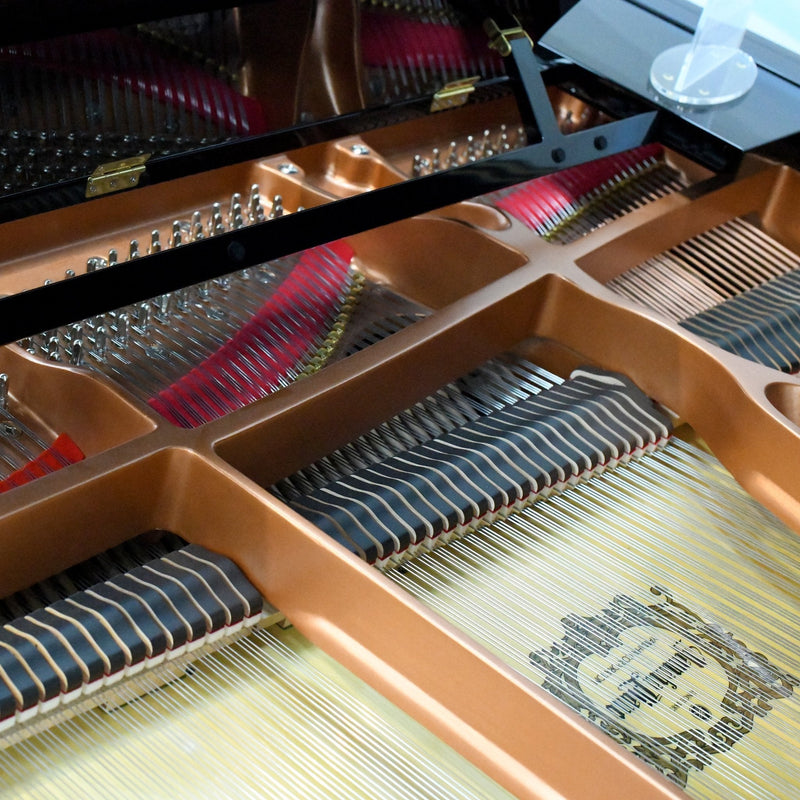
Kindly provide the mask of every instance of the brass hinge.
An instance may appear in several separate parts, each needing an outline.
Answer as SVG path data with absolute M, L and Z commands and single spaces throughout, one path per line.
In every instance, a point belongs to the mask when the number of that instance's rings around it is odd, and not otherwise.
M 140 179 L 145 170 L 145 163 L 150 157 L 150 153 L 100 165 L 88 179 L 85 195 L 88 198 L 98 197 L 102 195 L 131 188 L 138 185 Z
M 511 53 L 511 40 L 522 38 L 526 38 L 533 45 L 531 38 L 521 26 L 505 29 L 501 29 L 493 19 L 485 19 L 483 28 L 490 40 L 489 47 L 497 51 L 502 57 L 508 57 Z
M 469 95 L 474 91 L 476 82 L 479 80 L 480 76 L 474 76 L 453 81 L 447 84 L 441 89 L 434 94 L 431 106 L 430 111 L 434 112 L 463 105 L 467 102 Z

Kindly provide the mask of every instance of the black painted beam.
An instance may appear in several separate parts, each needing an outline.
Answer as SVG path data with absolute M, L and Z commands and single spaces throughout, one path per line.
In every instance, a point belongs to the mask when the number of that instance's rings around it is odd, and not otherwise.
M 557 148 L 546 141 L 480 161 L 333 202 L 186 245 L 0 299 L 0 344 L 11 342 L 241 269 L 422 213 L 564 168 L 633 148 L 648 140 L 655 117 L 655 111 L 559 138 Z

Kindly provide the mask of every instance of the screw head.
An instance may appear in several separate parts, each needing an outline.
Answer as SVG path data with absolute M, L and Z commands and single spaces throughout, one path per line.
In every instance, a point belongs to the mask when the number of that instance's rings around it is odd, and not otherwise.
M 0 432 L 4 436 L 10 438 L 18 438 L 21 434 L 21 429 L 17 426 L 9 422 L 3 422 L 0 426 Z

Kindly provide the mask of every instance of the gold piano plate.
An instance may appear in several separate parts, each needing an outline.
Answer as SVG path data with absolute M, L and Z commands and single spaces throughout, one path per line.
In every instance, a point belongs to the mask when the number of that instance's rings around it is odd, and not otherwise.
M 716 203 L 736 192 L 732 189 L 691 200 L 675 194 L 635 211 L 571 245 L 555 249 L 516 221 L 487 229 L 430 214 L 351 238 L 360 269 L 373 279 L 436 310 L 429 318 L 293 387 L 194 431 L 178 430 L 146 413 L 148 434 L 133 439 L 102 458 L 94 457 L 79 474 L 62 471 L 58 493 L 33 504 L 34 487 L 8 499 L 0 524 L 4 562 L 19 565 L 3 575 L 3 593 L 11 592 L 149 528 L 166 529 L 234 558 L 263 593 L 305 634 L 521 796 L 536 796 L 541 781 L 562 787 L 568 796 L 588 796 L 597 786 L 544 761 L 530 744 L 544 735 L 562 752 L 584 752 L 619 787 L 636 796 L 674 796 L 674 790 L 625 753 L 606 744 L 600 736 L 450 626 L 417 605 L 276 500 L 263 487 L 332 450 L 492 356 L 515 348 L 562 375 L 585 362 L 624 372 L 653 397 L 685 417 L 754 495 L 793 525 L 800 521 L 800 506 L 786 498 L 800 496 L 792 475 L 774 471 L 774 448 L 800 448 L 791 423 L 780 416 L 763 393 L 775 398 L 773 371 L 719 354 L 675 326 L 621 301 L 586 274 L 587 265 L 599 250 L 627 240 L 659 219 L 701 208 L 704 219 L 714 219 Z M 418 647 L 437 654 L 430 664 L 455 663 L 463 680 L 482 686 L 508 722 L 488 746 L 482 697 L 467 698 L 437 666 L 436 674 L 414 657 Z M 354 592 L 378 614 L 395 621 L 390 629 L 377 629 L 349 602 Z M 732 437 L 728 420 L 745 416 L 759 421 Z M 404 635 L 417 647 L 397 648 Z M 92 518 L 91 537 L 85 534 L 88 508 Z M 32 365 L 34 372 L 66 368 Z M 767 172 L 744 181 L 767 181 Z
M 350 236 L 324 253 L 340 272 L 308 271 L 328 292 L 323 340 L 292 362 L 266 397 L 250 390 L 250 362 L 218 364 L 232 340 L 288 285 L 305 252 L 136 304 L 0 348 L 0 404 L 45 443 L 67 430 L 86 458 L 2 494 L 0 507 L 0 596 L 9 596 L 149 531 L 166 531 L 232 559 L 293 629 L 258 633 L 246 648 L 301 655 L 332 698 L 330 720 L 349 702 L 359 724 L 402 711 L 404 736 L 451 765 L 455 788 L 483 796 L 581 800 L 730 797 L 701 779 L 718 774 L 766 737 L 775 747 L 764 773 L 798 783 L 792 741 L 799 682 L 792 624 L 770 640 L 768 627 L 797 619 L 796 534 L 800 532 L 800 474 L 790 466 L 800 462 L 800 377 L 740 358 L 695 335 L 659 308 L 622 295 L 617 281 L 639 265 L 737 219 L 800 259 L 799 174 L 751 154 L 735 175 L 719 175 L 667 146 L 657 158 L 675 181 L 627 197 L 602 184 L 555 206 L 555 227 L 581 219 L 575 237 L 549 240 L 537 217 L 522 223 L 497 192 Z M 361 26 L 380 21 L 463 31 L 446 3 L 359 3 L 354 0 L 282 0 L 273 4 L 286 25 L 271 25 L 261 5 L 208 13 L 224 33 L 210 66 L 196 52 L 204 21 L 147 23 L 125 33 L 146 46 L 152 74 L 138 89 L 123 69 L 86 105 L 74 87 L 93 79 L 80 71 L 43 93 L 42 154 L 63 152 L 48 120 L 87 113 L 139 122 L 122 145 L 154 154 L 104 165 L 78 192 L 97 199 L 2 224 L 0 294 L 16 293 L 168 249 L 260 222 L 269 238 L 270 220 L 527 146 L 526 127 L 494 53 L 481 49 L 481 69 L 444 77 L 427 64 L 367 63 Z M 280 500 L 271 487 L 492 359 L 512 352 L 563 378 L 582 365 L 623 373 L 714 455 L 674 442 L 654 457 L 652 474 L 631 463 L 535 508 L 499 532 L 491 527 L 386 575 L 365 563 Z M 670 697 L 682 724 L 712 717 L 754 686 L 762 705 L 738 704 L 736 742 L 711 754 L 703 748 L 693 774 L 676 776 L 616 729 L 611 739 L 592 721 L 595 706 L 630 713 L 643 687 L 661 686 L 665 668 L 681 684 Z M 221 650 L 157 692 L 142 713 L 162 707 L 177 750 L 213 750 L 215 734 L 228 737 L 220 663 L 234 656 Z M 156 158 L 241 138 L 290 133 L 270 155 L 117 193 L 155 172 Z M 211 415 L 184 427 L 158 411 L 144 373 L 159 359 L 197 385 Z M 586 131 L 611 121 L 609 102 L 595 105 L 567 78 L 547 93 L 561 132 Z M 230 704 L 254 723 L 272 721 L 270 707 L 297 717 L 309 697 L 263 691 L 256 678 Z M 314 317 L 316 296 L 299 292 L 299 305 L 273 308 L 269 360 L 296 355 L 289 328 Z M 150 48 L 155 41 L 183 66 L 200 93 L 181 106 Z M 594 651 L 570 632 L 610 618 L 626 620 Z M 348 340 L 362 292 L 380 298 L 374 326 Z M 689 729 L 636 715 L 643 736 L 684 742 Z M 179 699 L 203 696 L 219 728 L 207 735 L 200 718 L 183 719 Z M 90 153 L 119 147 L 109 130 L 87 130 L 68 139 Z M 513 634 L 526 646 L 509 656 L 496 617 L 520 603 Z M 117 367 L 135 326 L 128 383 L 93 366 L 104 358 Z M 480 71 L 482 80 L 457 83 L 435 114 L 428 113 L 430 89 Z M 720 691 L 719 707 L 688 703 L 699 675 Z M 209 767 L 207 787 L 257 793 L 261 787 L 247 777 L 230 783 Z M 517 566 L 498 570 L 516 526 L 527 527 Z M 625 672 L 634 694 L 607 695 L 608 677 L 632 662 L 642 670 Z M 698 467 L 698 485 L 686 489 L 667 468 L 670 461 Z M 727 654 L 700 667 L 686 641 L 726 649 Z M 459 583 L 442 564 L 454 551 L 478 584 Z M 273 728 L 259 744 L 259 769 L 272 769 L 267 746 L 283 747 Z M 93 716 L 45 737 L 72 745 L 69 733 L 94 727 Z M 491 31 L 500 51 L 528 33 L 519 29 Z M 94 731 L 136 715 L 133 696 Z M 653 491 L 637 506 L 636 487 L 654 485 L 661 474 L 672 495 Z M 276 784 L 291 792 L 292 758 L 282 760 Z M 369 115 L 385 106 L 398 122 L 374 127 Z M 10 746 L 6 792 L 15 793 L 16 751 Z M 184 315 L 193 303 L 203 316 L 202 337 Z M 108 57 L 117 33 L 90 40 Z M 635 184 L 638 165 L 609 183 Z M 663 632 L 678 617 L 685 632 L 670 639 Z M 774 604 L 761 616 L 754 586 Z M 739 620 L 733 587 L 740 591 L 747 618 Z M 366 113 L 353 127 L 338 127 L 354 111 Z M 627 558 L 643 565 L 640 575 L 626 574 Z M 387 749 L 375 763 L 404 759 Z M 634 489 L 614 481 L 634 474 Z M 304 740 L 302 725 L 284 738 Z M 51 67 L 33 62 L 25 75 Z M 159 346 L 150 340 L 157 315 Z M 113 780 L 126 787 L 125 766 Z M 22 159 L 15 181 L 32 165 Z M 237 660 L 231 674 L 251 669 Z M 723 566 L 736 574 L 726 586 Z

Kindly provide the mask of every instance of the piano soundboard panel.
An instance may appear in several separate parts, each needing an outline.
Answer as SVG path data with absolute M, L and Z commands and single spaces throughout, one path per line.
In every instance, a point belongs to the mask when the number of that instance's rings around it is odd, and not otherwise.
M 398 584 L 655 768 L 696 798 L 793 797 L 800 768 L 793 742 L 800 723 L 797 578 L 792 568 L 798 556 L 797 536 L 745 495 L 711 456 L 675 439 L 665 449 L 600 476 L 399 567 L 389 574 Z
M 796 378 L 714 349 L 684 325 L 689 305 L 662 287 L 633 290 L 640 263 L 663 265 L 666 255 L 710 238 L 728 280 L 729 236 L 766 261 L 741 296 L 791 273 L 800 244 L 789 219 L 799 180 L 790 170 L 763 165 L 721 189 L 702 186 L 709 174 L 675 153 L 659 148 L 555 179 L 408 220 L 10 345 L 0 352 L 5 404 L 47 450 L 65 431 L 86 458 L 7 491 L 0 517 L 1 594 L 10 596 L 4 628 L 68 599 L 38 588 L 36 609 L 14 593 L 150 529 L 173 530 L 191 551 L 219 554 L 297 629 L 242 630 L 225 646 L 201 612 L 166 677 L 153 670 L 114 685 L 116 702 L 18 735 L 53 700 L 26 670 L 15 684 L 16 644 L 5 645 L 8 736 L 0 761 L 9 794 L 32 797 L 150 790 L 163 795 L 280 796 L 456 796 L 677 797 L 779 796 L 799 780 L 791 741 L 796 703 L 794 533 L 800 521 L 798 480 L 774 461 L 798 455 Z M 147 188 L 36 221 L 11 222 L 2 291 L 15 291 L 192 241 L 525 144 L 501 99 L 474 112 L 453 111 L 449 124 L 410 123 L 169 184 Z M 459 501 L 368 546 L 339 518 L 339 543 L 303 517 L 310 496 L 334 485 L 348 502 L 389 462 L 415 475 L 437 447 Z M 386 494 L 365 488 L 366 508 L 382 525 L 435 502 L 418 483 L 405 496 L 398 483 Z M 702 276 L 680 272 L 698 314 L 727 299 L 703 258 Z M 669 435 L 687 420 L 719 460 Z M 515 448 L 536 447 L 545 461 L 514 474 Z M 141 563 L 105 576 L 100 582 L 142 580 Z M 511 429 L 508 407 L 525 405 L 530 430 Z M 150 766 L 181 764 L 175 786 Z M 481 440 L 463 463 L 454 457 L 456 443 Z M 513 480 L 490 493 L 486 485 L 501 475 Z
M 509 795 L 468 762 L 307 641 L 297 630 L 259 630 L 193 662 L 190 669 L 166 683 L 151 676 L 132 680 L 117 691 L 114 707 L 95 708 L 0 752 L 0 773 L 11 796 L 22 798 L 141 797 L 144 791 L 154 797 L 286 797 L 503 798 Z

